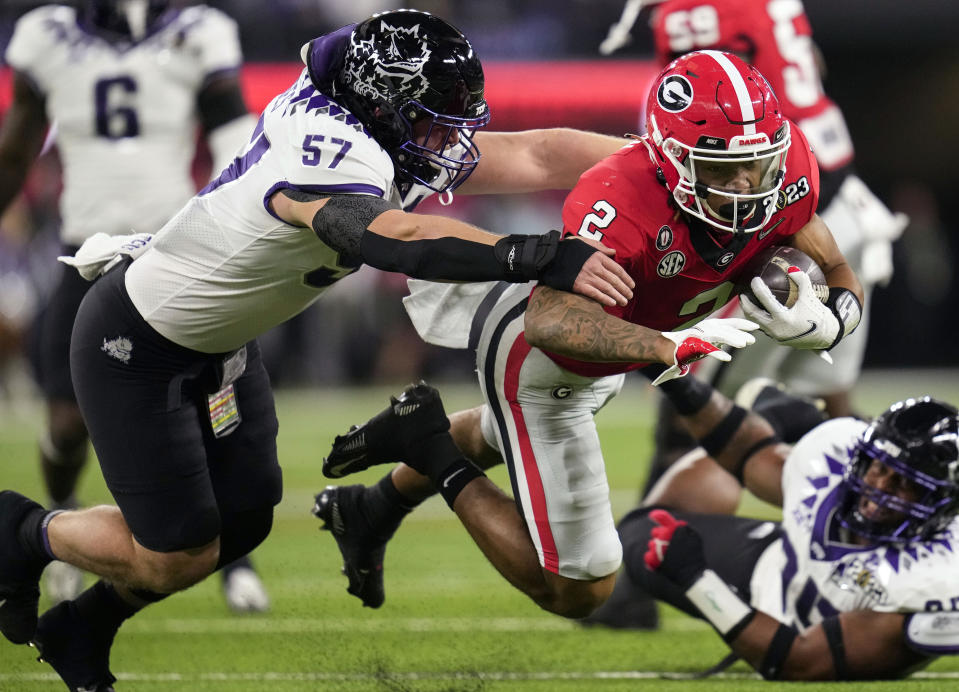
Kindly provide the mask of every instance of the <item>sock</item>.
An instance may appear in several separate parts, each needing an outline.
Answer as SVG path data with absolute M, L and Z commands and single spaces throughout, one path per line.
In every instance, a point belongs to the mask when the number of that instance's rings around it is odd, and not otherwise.
M 169 594 L 161 594 L 141 589 L 130 590 L 137 603 L 131 603 L 118 593 L 112 583 L 101 579 L 78 596 L 73 603 L 79 615 L 86 621 L 110 631 L 116 631 L 122 623 L 151 603 L 164 599 Z
M 412 502 L 398 491 L 392 481 L 390 472 L 376 484 L 364 488 L 357 501 L 357 506 L 372 532 L 380 539 L 386 541 L 390 539 L 398 528 L 403 519 L 420 502 Z
M 51 551 L 47 534 L 48 522 L 61 511 L 51 511 L 41 508 L 36 508 L 29 511 L 22 519 L 18 531 L 18 539 L 21 546 L 27 553 L 41 562 L 44 566 L 56 558 Z

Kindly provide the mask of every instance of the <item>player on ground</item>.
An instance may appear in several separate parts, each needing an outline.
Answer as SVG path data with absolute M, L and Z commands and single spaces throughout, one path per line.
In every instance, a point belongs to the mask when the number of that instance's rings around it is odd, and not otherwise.
M 13 100 L 0 131 L 0 210 L 4 209 L 18 192 L 52 124 L 63 167 L 64 188 L 61 203 L 63 253 L 71 255 L 94 233 L 156 232 L 195 192 L 191 169 L 198 127 L 202 127 L 212 153 L 215 172 L 226 166 L 248 137 L 255 123 L 244 103 L 237 74 L 242 58 L 235 22 L 223 13 L 203 5 L 174 11 L 166 0 L 85 0 L 77 9 L 61 5 L 42 6 L 19 19 L 5 56 L 13 71 Z M 75 489 L 88 455 L 88 435 L 77 404 L 69 368 L 70 336 L 78 307 L 91 284 L 68 267 L 61 267 L 62 276 L 44 312 L 41 328 L 40 381 L 47 407 L 47 427 L 40 445 L 41 466 L 51 509 L 76 509 Z M 235 610 L 265 610 L 268 597 L 247 556 L 222 570 L 227 603 Z M 75 597 L 82 588 L 82 572 L 58 561 L 48 568 L 44 590 L 54 603 Z
M 385 13 L 311 41 L 301 53 L 306 65 L 298 79 L 266 107 L 247 145 L 213 182 L 197 194 L 148 242 L 144 236 L 93 236 L 70 261 L 88 278 L 106 272 L 91 287 L 78 312 L 71 342 L 71 367 L 78 400 L 106 481 L 118 505 L 55 513 L 12 491 L 0 492 L 0 632 L 15 644 L 32 641 L 69 687 L 101 691 L 113 688 L 108 654 L 119 625 L 142 608 L 190 585 L 257 546 L 269 533 L 281 491 L 274 400 L 255 337 L 308 307 L 331 285 L 364 264 L 428 279 L 527 281 L 535 277 L 556 288 L 572 289 L 609 304 L 624 303 L 632 296 L 629 275 L 610 258 L 613 251 L 557 236 L 499 236 L 451 219 L 403 211 L 429 192 L 449 192 L 477 169 L 468 184 L 474 193 L 570 187 L 584 169 L 622 145 L 614 138 L 562 129 L 472 137 L 489 120 L 481 63 L 464 35 L 444 21 L 425 13 L 405 10 Z M 54 557 L 104 577 L 74 601 L 64 601 L 37 618 L 39 571 Z M 492 155 L 479 161 L 479 143 Z
M 778 310 L 768 328 L 796 348 L 829 349 L 855 328 L 857 317 L 846 320 L 835 307 L 837 300 L 858 304 L 860 288 L 823 222 L 815 215 L 818 180 L 815 163 L 803 137 L 780 112 L 774 95 L 759 72 L 731 54 L 707 51 L 679 58 L 659 75 L 650 94 L 648 134 L 585 172 L 563 208 L 564 233 L 603 242 L 635 280 L 634 298 L 624 305 L 606 307 L 539 285 L 461 289 L 417 284 L 406 306 L 424 339 L 447 346 L 475 346 L 484 406 L 451 416 L 452 441 L 436 390 L 416 386 L 404 394 L 425 411 L 407 417 L 403 400 L 361 427 L 338 439 L 323 469 L 335 478 L 375 463 L 406 461 L 374 486 L 331 487 L 319 494 L 315 512 L 332 529 L 344 558 L 350 592 L 373 608 L 383 603 L 382 563 L 386 542 L 410 508 L 438 489 L 491 561 L 507 579 L 545 609 L 570 617 L 583 617 L 608 597 L 622 555 L 612 516 L 603 459 L 593 415 L 621 389 L 625 372 L 644 367 L 658 385 L 685 374 L 689 363 L 707 354 L 725 360 L 712 343 L 741 347 L 750 341 L 751 322 L 702 320 L 730 300 L 741 271 L 761 248 L 788 243 L 809 253 L 823 269 L 831 287 L 829 304 L 814 298 L 808 276 L 798 272 L 801 298 L 791 310 Z M 504 459 L 509 470 L 515 502 L 496 487 L 464 455 L 485 468 Z M 773 298 L 754 282 L 752 287 L 765 307 Z M 790 197 L 779 194 L 786 186 L 797 192 Z
M 904 214 L 892 214 L 855 173 L 854 148 L 841 109 L 825 92 L 822 81 L 822 62 L 801 0 L 650 0 L 640 3 L 628 1 L 634 11 L 638 4 L 653 6 L 650 19 L 657 60 L 662 65 L 691 50 L 715 49 L 733 52 L 756 67 L 766 77 L 780 101 L 784 114 L 796 123 L 808 140 L 820 168 L 820 195 L 817 210 L 830 229 L 840 249 L 862 283 L 867 305 L 873 285 L 887 283 L 893 273 L 891 243 L 900 235 L 908 221 Z M 757 343 L 725 364 L 704 363 L 693 373 L 709 381 L 730 397 L 752 378 L 765 377 L 781 382 L 794 393 L 823 399 L 828 416 L 852 416 L 850 393 L 861 371 L 868 333 L 868 313 L 864 313 L 861 329 L 830 352 L 833 366 L 812 354 L 781 347 L 776 341 L 758 334 Z M 657 451 L 648 488 L 663 469 L 694 444 L 674 425 L 675 413 L 664 400 L 656 434 Z M 620 44 L 615 40 L 600 47 L 609 54 Z
M 710 450 L 696 449 L 672 467 L 653 489 L 645 507 L 632 511 L 620 523 L 625 569 L 616 587 L 618 602 L 641 601 L 652 596 L 710 622 L 734 651 L 768 679 L 807 680 L 899 678 L 943 654 L 959 654 L 959 619 L 955 613 L 956 538 L 959 533 L 959 413 L 955 407 L 924 396 L 896 403 L 870 423 L 847 417 L 819 424 L 792 447 L 779 442 L 765 422 L 702 385 L 706 391 L 672 398 L 683 407 L 696 435 Z M 725 507 L 710 507 L 711 498 L 738 491 L 741 484 L 784 509 L 782 523 L 727 515 Z M 717 439 L 715 433 L 733 419 L 743 421 Z M 801 409 L 806 405 L 795 399 L 790 408 Z

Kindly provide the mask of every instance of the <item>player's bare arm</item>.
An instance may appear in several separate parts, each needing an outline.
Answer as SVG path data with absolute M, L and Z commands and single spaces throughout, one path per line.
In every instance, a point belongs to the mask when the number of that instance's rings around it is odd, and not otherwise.
M 903 634 L 906 615 L 895 613 L 883 613 L 871 611 L 854 611 L 838 615 L 838 623 L 818 624 L 794 638 L 777 679 L 798 681 L 852 679 L 858 680 L 895 678 L 904 676 L 915 667 L 927 662 L 928 658 L 908 648 Z M 779 621 L 758 610 L 751 622 L 730 644 L 732 649 L 755 668 L 761 670 L 777 631 L 781 626 Z M 841 637 L 842 661 L 838 661 L 828 639 L 837 636 Z M 835 628 L 839 631 L 827 636 L 827 628 Z
M 831 232 L 820 217 L 815 213 L 810 221 L 791 237 L 791 245 L 803 251 L 815 261 L 823 271 L 829 286 L 845 288 L 853 292 L 862 304 L 864 297 L 863 289 L 857 277 L 842 254 Z
M 582 241 L 558 240 L 558 233 L 535 236 L 499 236 L 451 218 L 402 212 L 393 204 L 369 195 L 315 196 L 295 190 L 284 190 L 274 194 L 270 201 L 274 213 L 287 223 L 312 229 L 328 245 L 374 267 L 423 279 L 477 281 L 500 279 L 523 282 L 536 278 L 550 285 L 577 292 L 608 305 L 625 304 L 632 296 L 633 282 L 624 269 L 611 259 L 612 250 L 590 246 Z
M 0 212 L 3 211 L 20 190 L 30 167 L 41 150 L 48 124 L 43 96 L 36 91 L 27 77 L 19 72 L 14 72 L 13 83 L 13 100 L 3 119 L 0 129 Z
M 540 286 L 531 295 L 525 315 L 525 338 L 530 345 L 561 355 L 591 362 L 657 362 L 672 364 L 675 345 L 656 330 L 631 323 L 609 314 L 597 303 L 572 294 Z
M 457 191 L 468 194 L 499 194 L 519 193 L 549 189 L 571 189 L 583 172 L 627 143 L 627 139 L 567 128 L 552 128 L 509 133 L 480 131 L 476 133 L 475 139 L 482 156 L 475 170 Z

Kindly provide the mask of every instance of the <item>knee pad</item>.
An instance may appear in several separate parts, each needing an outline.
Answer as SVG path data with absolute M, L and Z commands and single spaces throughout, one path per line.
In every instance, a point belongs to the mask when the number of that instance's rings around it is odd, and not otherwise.
M 265 508 L 245 511 L 222 516 L 221 520 L 222 526 L 220 536 L 220 553 L 217 569 L 218 569 L 251 552 L 268 536 L 272 528 L 273 518 L 273 506 Z

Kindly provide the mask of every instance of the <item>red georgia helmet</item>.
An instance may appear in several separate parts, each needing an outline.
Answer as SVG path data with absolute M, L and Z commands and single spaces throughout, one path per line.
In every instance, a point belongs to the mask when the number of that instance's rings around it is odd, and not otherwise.
M 778 100 L 760 72 L 731 53 L 707 50 L 686 54 L 671 62 L 653 82 L 647 105 L 647 132 L 656 149 L 666 184 L 678 204 L 688 213 L 721 230 L 736 233 L 752 233 L 765 226 L 776 209 L 777 194 L 784 180 L 786 155 L 791 141 L 789 124 L 782 114 Z M 760 183 L 747 191 L 736 192 L 706 185 L 696 178 L 705 169 L 744 163 L 759 162 Z M 710 195 L 716 195 L 712 204 L 706 203 Z

